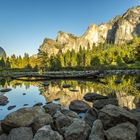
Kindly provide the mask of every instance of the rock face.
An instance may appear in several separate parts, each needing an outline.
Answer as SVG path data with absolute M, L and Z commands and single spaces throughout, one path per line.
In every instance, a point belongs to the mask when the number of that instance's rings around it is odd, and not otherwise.
M 118 16 L 116 17 L 112 20 L 106 23 L 104 23 L 98 26 L 94 24 L 90 25 L 87 30 L 82 36 L 78 37 L 72 34 L 67 33 L 60 31 L 57 36 L 55 40 L 50 39 L 46 38 L 43 43 L 40 47 L 39 50 L 45 52 L 47 52 L 49 56 L 58 54 L 63 52 L 64 53 L 68 50 L 70 50 L 70 52 L 73 48 L 76 52 L 79 51 L 80 47 L 80 46 L 85 48 L 86 49 L 90 49 L 101 43 L 105 43 L 105 42 L 117 44 L 122 44 L 130 41 L 136 36 L 140 36 L 140 6 L 139 6 L 132 8 L 127 11 L 122 16 Z
M 135 126 L 129 122 L 124 123 L 120 124 L 119 124 L 107 130 L 106 133 L 107 140 L 136 140 L 136 134 L 137 130 Z
M 20 109 L 15 112 L 13 112 L 6 116 L 4 120 L 1 122 L 1 126 L 4 132 L 8 133 L 12 128 L 23 127 L 27 127 L 32 124 L 37 117 L 43 115 L 45 112 L 43 108 L 36 106 L 38 107 L 28 108 L 24 108 Z
M 51 125 L 47 125 L 39 129 L 35 135 L 33 140 L 63 140 L 63 137 L 57 132 L 52 130 L 50 126 Z

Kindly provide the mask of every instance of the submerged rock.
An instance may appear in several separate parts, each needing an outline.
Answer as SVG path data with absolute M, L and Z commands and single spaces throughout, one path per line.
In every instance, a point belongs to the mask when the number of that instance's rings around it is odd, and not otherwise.
M 42 106 L 44 104 L 40 102 L 38 104 L 37 102 L 34 106 L 33 104 L 33 107 L 38 106 Z
M 33 140 L 63 140 L 63 138 L 58 132 L 51 130 L 53 129 L 49 126 L 51 125 L 47 125 L 39 129 L 35 135 Z
M 0 92 L 8 92 L 12 90 L 11 88 L 4 88 L 6 89 L 1 89 Z
M 81 100 L 75 100 L 71 102 L 69 106 L 69 109 L 78 113 L 82 112 L 86 112 L 90 107 L 87 103 Z
M 105 132 L 106 134 L 107 140 L 136 140 L 136 134 L 137 130 L 135 126 L 129 122 L 127 122 L 125 123 L 119 124 L 109 129 Z
M 33 138 L 33 133 L 31 128 L 27 127 L 21 127 L 19 128 L 15 128 L 11 130 L 7 138 L 7 140 L 32 140 Z
M 65 88 L 70 88 L 72 86 L 70 85 L 66 84 L 61 87 Z
M 11 110 L 15 108 L 17 106 L 15 105 L 11 106 L 10 105 L 7 109 L 7 110 Z
M 117 106 L 111 105 L 106 105 L 104 108 L 99 111 L 99 120 L 100 118 L 103 123 L 105 129 L 109 128 L 121 123 L 129 121 L 130 122 L 134 124 L 135 125 L 139 124 L 138 123 L 138 120 L 136 116 L 134 116 L 134 114 L 128 111 L 123 108 Z
M 11 129 L 19 127 L 27 127 L 31 125 L 37 117 L 42 115 L 46 113 L 45 112 L 43 108 L 36 106 L 38 107 L 27 108 L 23 108 L 11 113 L 10 114 L 6 116 L 4 120 L 2 120 L 1 125 L 4 132 L 8 133 Z
M 3 95 L 0 95 L 0 106 L 4 106 L 8 104 L 9 102 L 7 97 Z
M 105 140 L 104 133 L 103 125 L 101 121 L 102 120 L 97 119 L 99 120 L 96 120 L 93 124 L 89 138 L 89 140 Z
M 75 119 L 75 121 L 69 126 L 65 128 L 65 131 L 64 136 L 66 140 L 84 140 L 88 139 L 89 134 L 91 129 L 89 125 L 84 121 L 79 119 Z
M 91 102 L 95 101 L 94 100 L 107 99 L 109 97 L 105 96 L 95 93 L 87 93 L 84 97 L 85 100 Z

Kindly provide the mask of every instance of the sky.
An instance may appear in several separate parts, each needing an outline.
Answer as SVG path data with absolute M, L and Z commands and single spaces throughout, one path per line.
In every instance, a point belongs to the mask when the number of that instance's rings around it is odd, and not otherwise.
M 72 33 L 78 36 L 82 35 L 90 24 L 99 24 L 105 22 L 118 15 L 122 15 L 128 8 L 135 6 L 140 5 L 140 0 L 0 0 L 0 46 L 4 48 L 8 56 L 14 54 L 18 55 L 22 55 L 26 52 L 32 55 L 37 53 L 39 47 L 47 36 L 49 38 L 55 39 L 58 31 L 62 31 Z

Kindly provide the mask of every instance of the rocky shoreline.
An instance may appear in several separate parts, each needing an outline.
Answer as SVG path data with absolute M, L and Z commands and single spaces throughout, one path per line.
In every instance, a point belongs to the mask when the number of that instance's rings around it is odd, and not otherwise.
M 140 140 L 140 113 L 139 109 L 131 110 L 127 108 L 123 108 L 119 106 L 117 101 L 115 97 L 104 96 L 94 93 L 89 93 L 84 96 L 85 101 L 79 100 L 75 100 L 70 103 L 69 108 L 65 108 L 59 104 L 49 103 L 41 107 L 42 104 L 36 104 L 35 106 L 26 108 L 22 108 L 18 110 L 7 115 L 4 119 L 0 121 L 0 140 Z M 87 101 L 93 104 L 92 108 L 87 102 Z
M 40 80 L 45 79 L 57 79 L 62 78 L 60 79 L 65 78 L 84 78 L 88 79 L 97 78 L 103 77 L 109 75 L 122 75 L 120 74 L 127 75 L 140 75 L 140 70 L 88 70 L 86 71 L 50 71 L 41 73 L 37 72 L 20 72 L 6 71 L 0 72 L 0 79 L 7 77 L 13 79 L 22 79 L 22 77 L 26 77 L 29 78 L 33 77 Z

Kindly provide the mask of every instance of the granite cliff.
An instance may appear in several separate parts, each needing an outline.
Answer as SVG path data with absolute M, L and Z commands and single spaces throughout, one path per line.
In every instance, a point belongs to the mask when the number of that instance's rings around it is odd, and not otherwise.
M 83 48 L 88 49 L 98 45 L 98 44 L 107 42 L 108 43 L 121 44 L 126 43 L 130 41 L 135 37 L 139 37 L 140 35 L 140 6 L 138 6 L 127 10 L 122 16 L 117 16 L 113 19 L 106 23 L 105 23 L 98 25 L 93 24 L 89 26 L 85 33 L 82 36 L 78 37 L 72 34 L 59 31 L 57 35 L 56 40 L 51 40 L 53 39 L 46 38 L 43 43 L 40 47 L 39 50 L 45 52 L 46 52 L 50 55 L 48 56 L 64 53 L 68 50 L 70 50 L 70 52 L 73 48 L 76 52 L 79 51 L 80 46 Z

